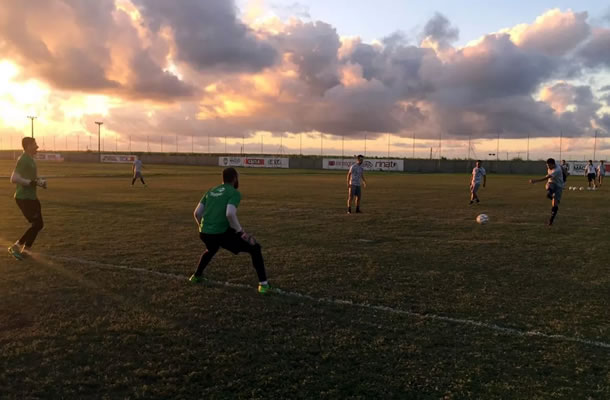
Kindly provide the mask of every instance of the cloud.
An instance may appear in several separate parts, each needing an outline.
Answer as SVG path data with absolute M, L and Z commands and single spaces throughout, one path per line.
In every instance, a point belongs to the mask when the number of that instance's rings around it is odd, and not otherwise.
M 581 43 L 588 38 L 591 32 L 591 28 L 587 22 L 588 14 L 587 12 L 576 13 L 570 10 L 563 12 L 558 9 L 553 9 L 538 17 L 534 23 L 530 25 L 526 24 L 519 25 L 507 31 L 511 38 L 519 47 L 549 56 L 561 56 L 576 48 Z
M 592 36 L 579 50 L 578 54 L 579 58 L 583 63 L 586 66 L 590 68 L 610 68 L 610 29 L 599 28 L 594 30 Z
M 170 28 L 176 47 L 177 58 L 182 61 L 198 69 L 203 70 L 211 68 L 219 68 L 233 72 L 238 71 L 254 72 L 275 65 L 277 51 L 266 41 L 257 37 L 252 30 L 238 19 L 236 15 L 236 8 L 233 0 L 182 0 L 178 3 L 164 0 L 133 0 L 135 4 L 144 17 L 146 25 L 154 33 L 160 33 L 164 27 Z
M 437 44 L 439 49 L 444 49 L 450 47 L 450 44 L 459 38 L 459 29 L 452 27 L 449 20 L 443 15 L 437 12 L 425 25 L 422 34 L 424 38 L 423 41 Z

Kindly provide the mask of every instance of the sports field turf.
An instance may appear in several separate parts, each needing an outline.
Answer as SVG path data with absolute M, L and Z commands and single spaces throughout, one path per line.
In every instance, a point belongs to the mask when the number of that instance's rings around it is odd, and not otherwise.
M 222 250 L 205 272 L 214 283 L 196 287 L 186 282 L 204 248 L 199 240 L 192 212 L 205 190 L 219 182 L 221 168 L 169 166 L 144 166 L 149 188 L 130 187 L 130 165 L 39 164 L 39 175 L 48 176 L 49 190 L 40 192 L 46 226 L 35 247 L 37 257 L 21 262 L 0 254 L 0 399 L 44 398 L 217 398 L 586 399 L 610 399 L 610 185 L 597 192 L 565 192 L 555 227 L 544 226 L 551 209 L 542 184 L 529 185 L 523 176 L 488 176 L 488 188 L 480 190 L 482 205 L 468 207 L 468 175 L 368 174 L 361 215 L 345 215 L 346 173 L 314 171 L 241 170 L 242 203 L 239 209 L 240 223 L 262 243 L 271 285 L 282 290 L 309 296 L 275 293 L 263 297 L 256 293 L 256 276 L 247 255 L 234 256 Z M 0 182 L 0 237 L 4 248 L 21 235 L 27 225 L 12 199 L 13 187 L 4 177 Z M 473 219 L 481 212 L 491 216 L 488 226 L 477 225 Z M 14 163 L 1 161 L 0 175 L 9 176 Z M 583 177 L 571 177 L 571 183 L 585 186 Z

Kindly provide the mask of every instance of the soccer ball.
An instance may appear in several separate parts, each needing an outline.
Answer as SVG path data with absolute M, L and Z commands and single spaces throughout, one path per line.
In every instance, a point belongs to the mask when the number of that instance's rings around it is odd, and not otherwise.
M 585 189 L 582 187 L 580 187 L 579 190 L 582 191 Z
M 590 191 L 593 189 L 591 187 L 587 187 L 587 190 Z
M 489 222 L 489 217 L 485 214 L 481 214 L 476 217 L 476 222 L 483 225 Z
M 571 191 L 572 189 L 573 191 L 573 187 L 571 186 L 567 189 Z

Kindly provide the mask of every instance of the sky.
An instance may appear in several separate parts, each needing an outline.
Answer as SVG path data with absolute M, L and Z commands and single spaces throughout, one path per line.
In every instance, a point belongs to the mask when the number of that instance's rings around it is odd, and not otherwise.
M 483 158 L 544 158 L 551 156 L 577 159 L 610 156 L 610 5 L 594 0 L 580 2 L 531 0 L 495 2 L 493 6 L 484 1 L 295 0 L 96 0 L 3 0 L 0 6 L 0 149 L 16 148 L 21 136 L 30 134 L 32 115 L 36 137 L 47 151 L 96 148 L 97 121 L 101 121 L 104 150 L 292 153 L 350 155 L 361 153 L 380 156 Z

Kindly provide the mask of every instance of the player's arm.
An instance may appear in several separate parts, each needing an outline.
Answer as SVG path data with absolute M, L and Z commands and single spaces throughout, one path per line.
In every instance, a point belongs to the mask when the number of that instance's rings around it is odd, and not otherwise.
M 23 178 L 19 173 L 14 170 L 10 178 L 10 182 L 14 184 L 18 184 L 24 186 L 36 186 L 36 180 L 31 180 Z
M 351 167 L 349 171 L 348 170 L 347 179 L 347 185 L 349 189 L 350 183 L 352 172 Z
M 483 177 L 483 187 L 486 187 L 486 174 L 484 174 Z
M 228 204 L 226 208 L 226 216 L 230 226 L 233 229 L 238 233 L 242 233 L 243 232 L 243 228 L 241 226 L 237 217 L 237 208 L 236 206 L 232 204 Z
M 197 206 L 197 207 L 194 212 L 194 217 L 196 221 L 198 226 L 200 225 L 204 214 L 205 206 L 203 203 L 199 203 Z
M 362 174 L 362 177 L 361 178 L 365 188 L 367 187 L 367 183 L 364 175 L 364 171 Z
M 542 182 L 551 178 L 552 176 L 553 175 L 549 174 L 548 175 L 542 178 L 538 179 L 531 179 L 528 181 L 532 184 L 539 183 L 537 182 Z

